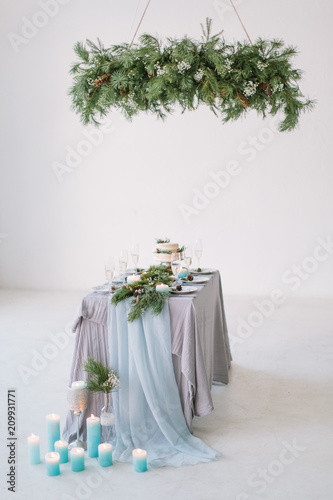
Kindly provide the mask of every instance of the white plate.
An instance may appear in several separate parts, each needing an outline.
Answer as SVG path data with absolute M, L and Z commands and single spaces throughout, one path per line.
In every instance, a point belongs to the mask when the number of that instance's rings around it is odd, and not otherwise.
M 212 278 L 208 277 L 202 276 L 201 278 L 199 274 L 197 277 L 196 275 L 192 281 L 187 281 L 182 284 L 186 285 L 201 284 L 203 284 L 207 282 Z
M 182 289 L 181 291 L 173 290 L 172 288 L 171 292 L 175 294 L 185 294 L 192 293 L 198 290 L 196 287 L 192 287 L 190 288 Z
M 190 273 L 194 275 L 209 274 L 213 274 L 216 270 L 217 269 L 207 268 L 201 268 L 203 269 L 199 272 L 194 270 L 191 270 Z

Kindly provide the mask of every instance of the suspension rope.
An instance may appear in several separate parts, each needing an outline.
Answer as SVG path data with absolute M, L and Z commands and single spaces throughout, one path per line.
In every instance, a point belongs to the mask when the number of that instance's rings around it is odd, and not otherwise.
M 129 46 L 130 49 L 132 45 L 139 29 L 143 19 L 147 10 L 151 0 L 148 0 L 148 2 L 142 15 L 138 25 L 131 42 Z
M 250 43 L 252 46 L 252 41 L 242 21 L 241 17 L 240 17 L 236 8 L 233 2 L 233 0 L 230 0 L 230 2 L 240 22 L 243 28 Z

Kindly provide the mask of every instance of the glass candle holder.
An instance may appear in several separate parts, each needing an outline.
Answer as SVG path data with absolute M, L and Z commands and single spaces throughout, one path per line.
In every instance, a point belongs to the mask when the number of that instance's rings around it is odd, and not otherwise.
M 84 441 L 79 439 L 80 429 L 80 418 L 81 414 L 87 407 L 87 394 L 86 383 L 83 381 L 75 381 L 67 390 L 67 398 L 69 405 L 69 409 L 73 411 L 76 418 L 76 422 L 77 432 L 76 441 L 69 445 L 69 449 L 76 447 L 80 447 L 86 449 L 87 445 Z

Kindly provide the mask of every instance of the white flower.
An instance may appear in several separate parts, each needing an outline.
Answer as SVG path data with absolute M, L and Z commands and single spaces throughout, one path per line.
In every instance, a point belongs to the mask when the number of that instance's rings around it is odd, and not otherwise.
M 198 82 L 202 79 L 204 75 L 204 71 L 200 68 L 194 75 L 194 79 Z
M 258 69 L 261 70 L 266 69 L 264 68 L 268 67 L 268 63 L 267 62 L 259 61 L 258 60 L 257 65 Z
M 230 71 L 232 66 L 232 64 L 230 60 L 231 59 L 226 58 L 225 60 L 225 64 L 224 64 L 227 71 Z
M 191 65 L 186 62 L 182 61 L 177 64 L 178 72 L 182 74 L 184 74 L 186 70 L 190 69 Z
M 106 391 L 104 392 L 110 392 L 108 391 L 113 390 L 119 388 L 119 378 L 114 370 L 111 370 L 108 375 L 108 379 L 102 384 L 102 388 Z
M 158 63 L 154 65 L 154 67 L 158 76 L 160 76 L 166 73 L 164 72 L 166 71 L 164 67 L 163 68 L 158 64 L 160 63 Z
M 272 91 L 273 93 L 277 92 L 282 91 L 284 86 L 283 83 L 279 83 L 281 84 L 277 84 L 273 86 Z
M 136 102 L 135 104 L 133 97 L 134 99 L 134 93 L 130 93 L 128 96 L 126 103 L 129 108 L 133 109 L 133 110 L 137 108 Z
M 249 97 L 255 94 L 256 93 L 256 89 L 258 85 L 258 84 L 251 81 L 249 81 L 243 88 L 243 92 L 246 97 Z

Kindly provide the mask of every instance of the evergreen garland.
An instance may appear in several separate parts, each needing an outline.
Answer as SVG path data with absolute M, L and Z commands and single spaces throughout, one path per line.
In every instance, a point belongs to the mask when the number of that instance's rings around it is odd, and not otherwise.
M 141 281 L 126 285 L 118 289 L 114 294 L 111 300 L 112 304 L 116 305 L 120 302 L 134 296 L 134 299 L 131 303 L 131 308 L 128 317 L 128 321 L 131 322 L 141 317 L 144 312 L 150 308 L 152 315 L 157 315 L 161 313 L 164 307 L 164 303 L 170 294 L 170 291 L 162 292 L 156 292 L 156 285 L 163 283 L 171 286 L 174 280 L 171 269 L 161 265 L 158 266 L 152 266 L 145 272 L 141 274 Z
M 203 31 L 202 41 L 192 40 L 186 36 L 180 40 L 169 38 L 164 46 L 157 38 L 149 34 L 141 35 L 140 43 L 132 46 L 127 44 L 115 45 L 105 49 L 99 39 L 97 45 L 87 39 L 86 45 L 78 41 L 74 49 L 80 60 L 71 67 L 71 72 L 74 76 L 74 84 L 70 90 L 74 110 L 79 113 L 84 124 L 93 123 L 98 125 L 98 121 L 112 109 L 119 109 L 129 119 L 140 112 L 152 113 L 163 119 L 172 112 L 175 105 L 180 105 L 182 110 L 195 110 L 201 104 L 207 105 L 216 115 L 220 115 L 224 122 L 237 119 L 246 114 L 248 110 L 253 109 L 264 118 L 267 113 L 274 115 L 280 111 L 285 114 L 280 126 L 280 131 L 292 130 L 296 127 L 301 112 L 312 108 L 314 102 L 304 97 L 297 83 L 301 78 L 301 71 L 292 67 L 291 60 L 297 52 L 294 47 L 286 46 L 282 40 L 265 40 L 260 38 L 252 45 L 246 41 L 229 44 L 218 34 L 211 36 L 211 20 L 207 18 L 205 29 L 201 24 Z

